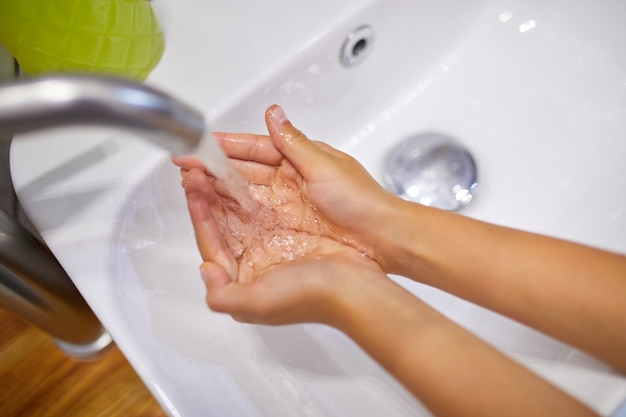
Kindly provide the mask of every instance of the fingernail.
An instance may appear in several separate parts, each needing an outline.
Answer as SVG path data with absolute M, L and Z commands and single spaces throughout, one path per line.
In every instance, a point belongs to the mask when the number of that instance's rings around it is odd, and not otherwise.
M 208 285 L 210 277 L 210 272 L 203 266 L 201 266 L 200 269 L 200 273 L 201 277 L 205 284 L 206 285 Z
M 284 111 L 280 106 L 276 105 L 271 111 L 270 113 L 270 117 L 273 122 L 277 125 L 281 125 L 286 122 L 288 121 L 288 119 Z

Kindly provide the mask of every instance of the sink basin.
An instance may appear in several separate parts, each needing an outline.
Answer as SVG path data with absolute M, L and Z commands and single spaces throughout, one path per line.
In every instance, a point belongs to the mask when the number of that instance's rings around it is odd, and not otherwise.
M 301 2 L 282 0 L 231 2 L 187 0 L 152 2 L 167 34 L 164 57 L 147 81 L 206 112 L 212 130 L 264 133 L 263 110 L 272 103 L 281 103 L 296 126 L 313 138 L 323 140 L 355 156 L 382 182 L 385 154 L 404 139 L 417 133 L 436 131 L 454 138 L 472 152 L 478 167 L 480 188 L 463 215 L 626 253 L 626 178 L 623 159 L 626 155 L 626 62 L 622 40 L 626 38 L 626 3 L 618 0 L 595 2 L 497 0 L 428 2 L 413 0 L 320 0 Z M 67 272 L 153 394 L 171 416 L 381 416 L 429 416 L 419 402 L 343 334 L 322 325 L 271 327 L 240 324 L 207 308 L 198 269 L 200 262 L 177 171 L 166 153 L 126 133 L 107 129 L 73 128 L 20 136 L 11 147 L 11 170 L 20 201 Z M 443 313 L 605 415 L 611 415 L 626 397 L 626 379 L 587 355 L 513 321 L 432 288 L 397 277 L 393 278 Z M 373 37 L 349 44 L 347 52 L 362 56 L 352 66 L 344 66 L 339 59 L 351 34 L 366 25 Z

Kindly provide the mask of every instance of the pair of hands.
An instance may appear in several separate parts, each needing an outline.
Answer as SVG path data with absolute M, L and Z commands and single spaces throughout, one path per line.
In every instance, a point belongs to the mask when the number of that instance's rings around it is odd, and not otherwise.
M 624 259 L 556 240 L 486 224 L 402 201 L 379 186 L 356 160 L 324 144 L 311 141 L 291 125 L 281 108 L 273 106 L 265 112 L 269 136 L 238 134 L 216 134 L 216 139 L 248 182 L 259 205 L 253 213 L 245 212 L 230 196 L 226 187 L 193 158 L 174 158 L 174 162 L 180 166 L 189 208 L 203 262 L 201 272 L 207 288 L 207 301 L 212 310 L 229 313 L 238 321 L 268 324 L 316 322 L 332 325 L 347 334 L 437 415 L 594 415 L 590 410 L 536 376 L 428 306 L 386 277 L 386 273 L 399 273 L 410 278 L 428 277 L 430 284 L 586 348 L 613 363 L 623 366 L 623 330 L 599 325 L 623 316 Z M 551 253 L 552 262 L 544 262 L 544 253 Z M 476 374 L 481 376 L 481 384 L 476 384 Z M 598 276 L 606 276 L 599 286 Z M 578 285 L 570 285 L 576 276 Z
M 255 323 L 282 324 L 301 322 L 317 322 L 335 325 L 346 297 L 370 280 L 385 280 L 384 263 L 373 232 L 383 228 L 385 215 L 395 197 L 385 191 L 355 159 L 323 143 L 309 140 L 289 122 L 281 108 L 273 105 L 265 113 L 269 136 L 244 134 L 218 134 L 214 135 L 232 162 L 250 184 L 250 190 L 260 206 L 254 213 L 245 212 L 230 196 L 224 184 L 213 176 L 193 157 L 173 158 L 180 168 L 189 209 L 202 259 L 201 274 L 207 288 L 207 302 L 213 310 L 231 314 L 236 320 Z

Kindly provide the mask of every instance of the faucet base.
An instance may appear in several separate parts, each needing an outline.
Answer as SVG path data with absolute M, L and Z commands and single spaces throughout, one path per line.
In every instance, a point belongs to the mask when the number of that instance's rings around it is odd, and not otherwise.
M 113 346 L 114 342 L 111 336 L 107 331 L 104 330 L 96 339 L 91 342 L 83 344 L 79 344 L 71 343 L 57 339 L 53 339 L 54 343 L 68 356 L 80 361 L 90 361 L 99 359 L 103 355 Z

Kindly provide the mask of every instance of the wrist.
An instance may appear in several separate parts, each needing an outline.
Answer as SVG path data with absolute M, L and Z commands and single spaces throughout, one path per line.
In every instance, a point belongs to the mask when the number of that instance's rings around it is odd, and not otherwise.
M 358 274 L 351 283 L 340 289 L 335 293 L 333 321 L 330 325 L 340 330 L 360 344 L 366 334 L 383 330 L 388 331 L 399 323 L 407 323 L 421 320 L 421 301 L 408 291 L 381 273 L 369 275 Z
M 415 262 L 419 262 L 419 244 L 422 240 L 417 237 L 423 235 L 424 229 L 422 225 L 431 214 L 429 212 L 434 209 L 406 201 L 397 197 L 390 201 L 384 206 L 381 218 L 385 219 L 381 226 L 373 231 L 372 241 L 374 242 L 374 257 L 386 273 L 407 276 L 409 264 L 413 267 Z

